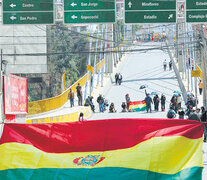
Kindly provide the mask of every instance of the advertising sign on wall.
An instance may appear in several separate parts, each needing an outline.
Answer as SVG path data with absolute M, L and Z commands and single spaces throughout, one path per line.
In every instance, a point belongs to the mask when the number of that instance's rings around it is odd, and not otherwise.
M 28 82 L 27 78 L 25 78 L 7 73 L 8 74 L 4 75 L 4 100 L 5 114 L 27 114 L 28 110 Z

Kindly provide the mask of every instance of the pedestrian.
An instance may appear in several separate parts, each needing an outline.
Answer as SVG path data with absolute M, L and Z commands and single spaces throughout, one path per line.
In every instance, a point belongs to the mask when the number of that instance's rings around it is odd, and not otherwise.
M 174 119 L 176 116 L 176 114 L 172 106 L 170 106 L 170 109 L 167 114 L 167 118 Z
M 169 70 L 172 70 L 172 60 L 170 60 L 169 63 Z
M 114 103 L 111 103 L 110 107 L 109 108 L 109 112 L 111 113 L 115 113 L 116 112 L 115 108 Z
M 70 89 L 68 94 L 68 98 L 70 101 L 70 106 L 73 107 L 74 105 L 74 91 L 73 93 L 72 89 Z
M 179 109 L 178 113 L 179 117 L 179 119 L 184 119 L 184 117 L 185 113 L 183 109 Z
M 206 110 L 202 113 L 201 118 L 201 120 L 204 124 L 205 122 L 204 134 L 204 138 L 203 142 L 206 142 L 207 134 L 207 123 L 206 125 L 207 119 L 207 111 Z
M 201 108 L 201 113 L 202 115 L 205 111 L 205 107 L 203 105 Z
M 120 86 L 122 82 L 122 76 L 119 72 L 118 76 L 118 80 Z
M 125 97 L 127 106 L 127 110 L 129 110 L 129 106 L 130 100 L 129 94 L 126 94 Z
M 158 95 L 156 94 L 153 99 L 154 105 L 155 112 L 156 111 L 158 111 L 159 107 L 159 105 L 160 99 Z
M 146 102 L 147 109 L 147 113 L 150 111 L 151 114 L 151 104 L 153 103 L 152 99 L 148 93 L 144 101 Z
M 79 120 L 80 122 L 88 120 L 83 116 L 85 115 L 81 112 L 79 116 Z
M 180 109 L 181 107 L 181 94 L 178 94 L 177 98 L 176 96 L 177 100 L 177 109 Z
M 200 117 L 198 115 L 195 111 L 196 111 L 195 108 L 196 107 L 193 107 L 190 112 L 188 116 L 188 119 L 191 120 L 201 121 Z
M 199 92 L 201 96 L 202 94 L 203 83 L 202 80 L 200 80 L 198 85 L 199 87 Z
M 81 106 L 82 106 L 82 87 L 81 87 L 79 82 L 77 88 L 76 86 L 78 100 L 78 105 Z
M 161 110 L 164 111 L 165 111 L 165 105 L 166 99 L 165 95 L 162 94 L 161 97 Z
M 121 108 L 122 106 L 122 112 L 127 112 L 127 107 L 125 102 L 122 102 Z
M 166 71 L 167 65 L 166 58 L 165 61 L 163 63 L 164 71 Z
M 115 82 L 117 86 L 118 80 L 118 73 L 116 73 L 115 76 Z
M 104 107 L 103 109 L 104 101 L 104 100 L 101 94 L 100 94 L 98 98 L 97 99 L 98 105 L 99 103 L 99 108 L 100 112 L 104 112 Z

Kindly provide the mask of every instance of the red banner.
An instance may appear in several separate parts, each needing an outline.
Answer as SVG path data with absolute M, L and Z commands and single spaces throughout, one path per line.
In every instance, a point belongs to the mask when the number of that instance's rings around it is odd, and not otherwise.
M 4 75 L 4 100 L 5 114 L 27 114 L 28 108 L 28 82 L 27 78 L 25 78 L 7 73 L 8 74 Z

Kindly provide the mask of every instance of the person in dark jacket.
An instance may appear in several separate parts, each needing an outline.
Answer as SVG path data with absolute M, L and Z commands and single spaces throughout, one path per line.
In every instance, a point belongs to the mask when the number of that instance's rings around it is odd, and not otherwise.
M 155 111 L 158 111 L 159 107 L 159 105 L 160 99 L 158 95 L 156 94 L 153 99 Z
M 195 108 L 192 108 L 191 111 L 188 116 L 188 119 L 191 120 L 201 121 L 200 117 L 198 115 L 195 111 Z
M 161 97 L 161 110 L 164 111 L 165 111 L 165 105 L 166 99 L 165 95 L 162 94 Z
M 104 105 L 104 100 L 101 94 L 100 94 L 98 98 L 97 97 L 97 101 L 99 105 L 100 112 L 104 112 L 103 103 Z
M 115 75 L 115 82 L 117 86 L 118 80 L 118 76 L 119 76 L 117 72 Z
M 206 110 L 204 111 L 203 112 L 201 116 L 201 121 L 205 123 L 204 134 L 204 138 L 203 142 L 206 142 L 207 136 L 207 123 L 206 125 L 207 119 L 207 111 Z
M 152 99 L 149 95 L 148 93 L 144 101 L 146 102 L 147 110 L 147 114 L 149 110 L 151 113 L 151 104 L 153 103 Z

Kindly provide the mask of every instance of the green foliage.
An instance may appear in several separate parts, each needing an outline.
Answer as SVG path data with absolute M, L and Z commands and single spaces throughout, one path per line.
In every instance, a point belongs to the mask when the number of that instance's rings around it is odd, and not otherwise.
M 61 24 L 58 24 L 54 26 L 47 26 L 47 50 L 48 56 L 47 60 L 48 64 L 48 73 L 43 75 L 42 74 L 43 80 L 42 86 L 43 88 L 42 93 L 38 85 L 36 89 L 33 85 L 29 86 L 29 94 L 31 101 L 52 97 L 53 97 L 61 93 L 61 74 L 68 70 L 70 71 L 66 75 L 66 88 L 73 84 L 76 81 L 86 72 L 86 63 L 88 54 L 80 54 L 76 52 L 88 51 L 88 44 L 87 37 L 73 31 L 71 31 L 65 26 Z M 60 53 L 56 55 L 50 55 L 52 53 Z M 40 94 L 43 93 L 43 95 Z

